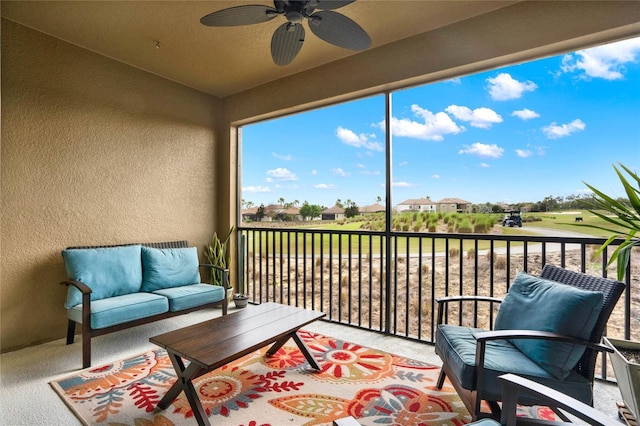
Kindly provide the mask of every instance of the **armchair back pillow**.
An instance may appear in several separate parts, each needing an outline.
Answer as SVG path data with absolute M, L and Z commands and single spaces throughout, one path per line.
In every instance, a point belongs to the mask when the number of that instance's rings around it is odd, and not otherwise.
M 553 332 L 589 341 L 603 304 L 603 296 L 601 292 L 578 289 L 572 286 L 544 279 L 521 272 L 516 277 L 501 305 L 496 317 L 495 330 L 533 330 Z M 567 377 L 584 352 L 585 347 L 573 344 L 532 339 L 511 339 L 512 344 L 552 375 L 561 380 Z

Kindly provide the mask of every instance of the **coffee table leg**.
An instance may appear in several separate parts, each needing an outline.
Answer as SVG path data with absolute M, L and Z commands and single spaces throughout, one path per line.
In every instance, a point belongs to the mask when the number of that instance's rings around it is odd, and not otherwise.
M 200 426 L 209 426 L 210 422 L 193 386 L 192 380 L 198 377 L 207 371 L 201 368 L 194 363 L 185 368 L 183 360 L 177 355 L 168 351 L 169 356 L 177 375 L 177 379 L 173 386 L 168 391 L 157 405 L 157 407 L 164 410 L 176 399 L 180 392 L 184 390 L 186 396 L 193 412 L 195 418 Z
M 295 342 L 307 360 L 311 367 L 319 371 L 322 369 L 311 353 L 309 349 L 303 340 L 299 336 L 296 332 L 291 335 L 291 337 Z
M 296 331 L 275 342 L 268 350 L 266 353 L 267 356 L 271 356 L 275 354 L 291 337 L 299 348 L 312 368 L 313 368 L 319 371 L 321 368 L 311 353 L 309 349 L 302 339 L 299 336 Z

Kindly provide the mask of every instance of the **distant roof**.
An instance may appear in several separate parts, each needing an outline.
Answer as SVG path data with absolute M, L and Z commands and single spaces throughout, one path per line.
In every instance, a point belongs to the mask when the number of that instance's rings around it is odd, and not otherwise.
M 470 202 L 462 199 L 456 198 L 443 198 L 436 203 L 439 204 L 473 204 Z
M 336 205 L 334 206 L 321 211 L 323 212 L 321 213 L 336 214 L 340 214 L 345 212 L 345 209 L 339 206 Z
M 420 198 L 416 199 L 408 199 L 398 204 L 399 205 L 418 205 L 435 204 L 435 202 L 429 198 Z
M 373 213 L 378 212 L 385 211 L 385 206 L 382 205 L 378 203 L 374 203 L 374 204 L 367 206 L 360 207 L 359 210 L 360 213 Z

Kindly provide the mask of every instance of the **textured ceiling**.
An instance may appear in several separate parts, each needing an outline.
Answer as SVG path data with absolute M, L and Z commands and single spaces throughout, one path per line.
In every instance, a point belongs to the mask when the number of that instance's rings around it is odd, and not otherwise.
M 224 8 L 246 4 L 262 4 L 273 6 L 272 1 L 1 1 L 3 17 L 90 50 L 221 98 L 295 74 L 301 73 L 327 63 L 359 53 L 331 45 L 319 39 L 308 30 L 301 52 L 291 64 L 281 67 L 274 64 L 270 55 L 270 40 L 274 30 L 286 20 L 280 16 L 268 22 L 248 26 L 217 28 L 204 26 L 198 21 L 204 15 Z M 338 10 L 358 23 L 367 31 L 372 40 L 371 49 L 502 8 L 518 1 L 405 1 L 359 0 Z

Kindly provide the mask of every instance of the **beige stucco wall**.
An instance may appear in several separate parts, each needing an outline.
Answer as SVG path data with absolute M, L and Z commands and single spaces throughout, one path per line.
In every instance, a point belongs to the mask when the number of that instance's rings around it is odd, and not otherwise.
M 216 121 L 220 114 L 220 101 L 213 97 L 106 58 L 6 20 L 2 20 L 1 155 L 1 251 L 0 302 L 2 351 L 65 336 L 66 317 L 63 307 L 66 289 L 57 283 L 66 278 L 60 252 L 65 246 L 185 239 L 201 249 L 217 225 L 217 212 L 224 210 L 223 204 L 215 202 L 218 186 L 215 162 L 218 155 Z

